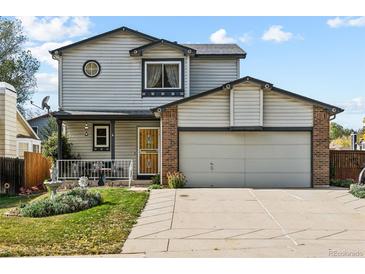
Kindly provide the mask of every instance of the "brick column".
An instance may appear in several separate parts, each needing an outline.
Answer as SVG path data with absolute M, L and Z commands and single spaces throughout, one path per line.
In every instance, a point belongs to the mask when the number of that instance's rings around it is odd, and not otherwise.
M 177 113 L 177 106 L 172 106 L 163 110 L 161 114 L 162 132 L 162 164 L 161 162 L 162 172 L 161 177 L 163 184 L 167 184 L 166 174 L 169 172 L 178 171 L 178 133 L 177 126 L 178 128 Z
M 329 120 L 330 116 L 328 111 L 320 107 L 314 106 L 313 111 L 313 132 L 312 147 L 313 169 L 313 186 L 329 186 L 329 125 Z

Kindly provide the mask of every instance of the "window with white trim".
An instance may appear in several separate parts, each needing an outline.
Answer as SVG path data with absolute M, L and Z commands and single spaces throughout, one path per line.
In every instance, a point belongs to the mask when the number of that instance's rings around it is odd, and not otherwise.
M 39 153 L 40 152 L 40 148 L 39 145 L 35 144 L 33 144 L 33 152 L 35 152 Z
M 175 59 L 142 59 L 142 97 L 184 97 L 184 58 L 177 58 Z
M 181 61 L 145 61 L 144 64 L 144 90 L 163 90 L 180 89 L 182 88 L 181 69 Z
M 109 144 L 109 139 L 110 141 L 109 134 L 109 129 L 110 129 L 109 125 L 94 125 L 94 142 L 93 147 L 95 151 L 107 151 L 110 149 Z

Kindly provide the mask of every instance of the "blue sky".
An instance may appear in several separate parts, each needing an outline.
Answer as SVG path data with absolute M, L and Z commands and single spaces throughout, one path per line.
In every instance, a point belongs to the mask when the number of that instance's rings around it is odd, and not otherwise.
M 293 92 L 345 108 L 347 110 L 337 117 L 335 121 L 349 127 L 358 128 L 362 127 L 362 118 L 365 114 L 365 17 L 21 17 L 26 32 L 30 38 L 27 46 L 41 61 L 41 68 L 38 76 L 38 89 L 33 99 L 38 103 L 46 95 L 50 95 L 53 109 L 57 109 L 57 79 L 56 62 L 52 61 L 47 51 L 124 25 L 151 35 L 182 43 L 209 43 L 234 42 L 240 45 L 247 53 L 247 58 L 241 61 L 241 76 L 249 75 L 272 83 L 276 86 Z

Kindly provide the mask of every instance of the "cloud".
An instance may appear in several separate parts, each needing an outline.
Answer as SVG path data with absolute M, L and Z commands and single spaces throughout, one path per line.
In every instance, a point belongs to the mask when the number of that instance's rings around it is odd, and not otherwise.
M 42 41 L 60 41 L 65 39 L 65 38 L 81 36 L 89 33 L 89 30 L 91 26 L 91 20 L 87 17 L 43 17 L 26 16 L 22 17 L 16 17 L 21 20 L 25 32 L 31 40 Z
M 32 53 L 32 55 L 38 59 L 41 63 L 45 63 L 51 66 L 56 69 L 57 69 L 58 62 L 56 60 L 52 59 L 51 55 L 48 50 L 52 50 L 72 43 L 72 41 L 65 41 L 63 42 L 47 42 L 37 46 L 32 45 L 32 46 L 28 48 Z
M 36 75 L 37 83 L 37 87 L 36 92 L 43 93 L 48 93 L 57 92 L 58 86 L 58 78 L 56 73 L 37 73 Z
M 243 34 L 243 35 L 239 37 L 239 41 L 244 44 L 250 44 L 252 42 L 253 38 L 249 33 L 247 33 Z
M 232 37 L 228 36 L 226 30 L 222 28 L 218 30 L 210 35 L 210 41 L 215 44 L 230 43 L 235 43 L 236 41 L 237 40 Z
M 356 97 L 349 100 L 343 104 L 342 105 L 346 112 L 359 113 L 365 113 L 365 97 Z
M 365 16 L 361 17 L 355 17 L 357 18 L 352 17 L 340 18 L 342 17 L 337 17 L 330 19 L 327 20 L 327 25 L 328 25 L 332 28 L 345 27 L 343 26 L 350 27 L 364 27 L 365 25 Z
M 273 25 L 269 27 L 269 29 L 264 32 L 261 38 L 265 41 L 271 41 L 279 43 L 288 41 L 292 39 L 293 38 L 293 34 L 290 32 L 286 32 L 282 30 L 283 28 L 283 26 L 279 25 Z

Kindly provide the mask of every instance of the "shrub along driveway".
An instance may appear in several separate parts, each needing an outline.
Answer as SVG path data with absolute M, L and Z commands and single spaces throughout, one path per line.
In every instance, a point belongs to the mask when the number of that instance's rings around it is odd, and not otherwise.
M 140 192 L 130 191 L 120 188 L 94 188 L 92 189 L 100 191 L 104 201 L 101 205 L 79 212 L 42 218 L 8 217 L 3 215 L 11 207 L 19 206 L 20 201 L 30 200 L 32 198 L 16 197 L 8 198 L 0 197 L 0 256 L 29 256 L 52 255 L 71 255 L 94 254 L 120 253 L 123 243 L 127 237 L 133 224 L 136 220 L 148 197 L 148 192 Z
M 244 189 L 187 189 L 169 190 L 165 189 L 152 191 L 147 205 L 124 245 L 122 253 L 131 256 L 162 257 L 313 257 L 350 256 L 365 256 L 365 200 L 356 198 L 342 189 L 264 189 L 260 190 Z

